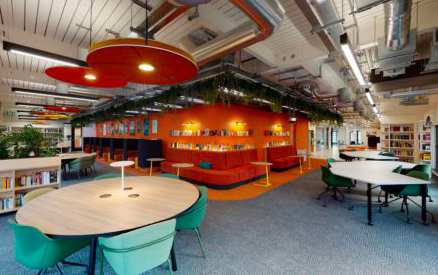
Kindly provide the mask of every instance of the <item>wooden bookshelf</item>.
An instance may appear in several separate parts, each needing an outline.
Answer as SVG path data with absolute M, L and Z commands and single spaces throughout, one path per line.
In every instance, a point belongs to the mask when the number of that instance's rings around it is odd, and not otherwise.
M 61 158 L 57 157 L 48 157 L 44 158 L 32 158 L 14 159 L 0 160 L 0 214 L 16 211 L 19 209 L 22 203 L 21 198 L 27 193 L 33 190 L 46 187 L 59 188 L 61 185 Z
M 413 122 L 408 124 L 381 124 L 381 149 L 386 152 L 394 152 L 395 154 L 401 161 L 413 163 L 416 162 L 417 154 L 418 154 L 416 138 L 416 126 Z
M 417 144 L 419 160 L 420 163 L 429 164 L 432 162 L 432 138 L 431 127 L 425 125 L 425 121 L 419 121 L 417 124 L 417 130 L 418 144 Z

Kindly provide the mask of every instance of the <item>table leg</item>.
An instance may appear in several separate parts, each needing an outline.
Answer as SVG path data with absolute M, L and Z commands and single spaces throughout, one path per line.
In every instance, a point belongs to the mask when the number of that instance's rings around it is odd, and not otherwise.
M 152 176 L 152 171 L 153 163 L 151 160 L 150 171 L 150 176 Z
M 255 183 L 254 185 L 265 187 L 271 186 L 271 183 L 269 181 L 269 170 L 267 165 L 266 168 L 266 184 L 262 185 L 263 184 L 257 184 Z
M 306 169 L 311 170 L 312 169 L 311 166 L 311 159 L 309 155 L 308 157 L 308 168 Z
M 371 184 L 368 183 L 367 186 L 367 203 L 368 225 L 373 226 L 372 211 L 372 195 Z
M 93 237 L 91 238 L 90 249 L 90 253 L 88 266 L 87 275 L 94 275 L 95 273 L 96 256 L 96 252 L 97 248 L 98 239 L 97 237 Z M 103 258 L 103 255 L 102 256 Z
M 124 166 L 122 166 L 122 173 L 121 171 L 122 179 L 122 191 L 126 190 L 125 189 L 124 180 Z
M 299 158 L 300 172 L 301 173 L 303 173 L 302 166 L 301 158 Z
M 390 206 L 388 204 L 388 192 L 385 192 L 385 201 L 384 206 L 386 207 Z
M 176 259 L 175 255 L 174 244 L 172 244 L 171 252 L 170 253 L 172 265 L 172 269 L 173 271 L 177 271 L 178 270 L 177 265 Z
M 427 210 L 426 200 L 427 194 L 427 186 L 424 184 L 421 185 L 422 203 L 421 207 L 422 215 L 422 220 L 424 225 L 428 225 L 427 220 L 426 210 Z

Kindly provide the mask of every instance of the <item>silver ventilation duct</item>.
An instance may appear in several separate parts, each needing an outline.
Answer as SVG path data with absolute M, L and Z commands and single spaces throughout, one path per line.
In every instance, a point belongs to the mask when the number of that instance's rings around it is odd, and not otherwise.
M 365 108 L 365 106 L 362 100 L 357 100 L 353 102 L 353 109 L 355 112 L 359 112 L 364 110 Z
M 355 96 L 355 95 L 352 88 L 346 87 L 345 87 L 337 90 L 338 96 L 338 101 L 341 103 L 350 103 L 354 100 Z
M 385 46 L 389 49 L 395 51 L 402 49 L 409 42 L 410 28 L 411 14 L 412 0 L 393 0 L 385 3 L 384 2 L 385 23 Z

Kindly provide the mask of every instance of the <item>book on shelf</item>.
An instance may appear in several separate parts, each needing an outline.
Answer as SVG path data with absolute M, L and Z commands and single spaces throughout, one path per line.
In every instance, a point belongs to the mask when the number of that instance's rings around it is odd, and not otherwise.
M 0 208 L 1 206 L 0 210 L 4 210 L 13 209 L 14 207 L 14 201 L 13 197 L 8 197 L 10 198 L 4 198 L 0 199 L 1 203 L 0 204 Z
M 54 170 L 55 171 L 50 171 L 36 172 L 29 175 L 24 175 L 19 178 L 17 178 L 17 183 L 19 183 L 19 187 L 25 187 L 41 185 L 49 184 L 58 182 L 58 171 Z
M 2 187 L 1 185 L 1 190 L 6 190 L 14 188 L 14 179 L 11 177 L 2 177 L 1 179 L 0 177 L 1 181 Z

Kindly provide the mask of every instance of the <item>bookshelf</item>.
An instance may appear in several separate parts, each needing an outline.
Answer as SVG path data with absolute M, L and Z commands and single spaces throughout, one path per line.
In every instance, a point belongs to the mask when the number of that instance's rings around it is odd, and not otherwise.
M 429 164 L 431 163 L 431 154 L 432 144 L 431 131 L 431 127 L 425 125 L 425 121 L 419 121 L 417 124 L 418 147 L 418 150 L 419 154 L 418 154 L 420 163 Z
M 0 160 L 0 214 L 6 213 L 18 210 L 22 203 L 22 199 L 26 193 L 27 193 L 38 188 L 47 187 L 59 188 L 61 184 L 61 159 L 58 157 L 47 157 L 45 158 L 30 158 L 16 159 Z
M 417 152 L 416 143 L 416 137 L 415 135 L 416 131 L 414 122 L 409 124 L 382 124 L 381 129 L 381 136 L 382 144 L 381 149 L 386 152 L 394 152 L 396 156 L 398 156 L 400 160 L 406 162 L 415 163 L 416 159 Z

